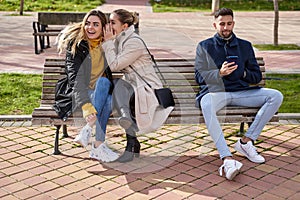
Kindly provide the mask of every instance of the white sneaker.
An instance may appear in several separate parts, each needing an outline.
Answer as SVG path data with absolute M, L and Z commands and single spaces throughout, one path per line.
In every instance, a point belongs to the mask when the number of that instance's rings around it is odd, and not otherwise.
M 264 157 L 258 154 L 256 150 L 256 149 L 255 145 L 254 147 L 251 141 L 248 141 L 247 144 L 241 144 L 240 140 L 238 140 L 235 145 L 235 150 L 247 157 L 249 160 L 255 163 L 264 163 L 265 161 Z
M 223 175 L 222 171 L 223 173 L 223 167 L 224 169 L 225 175 L 228 180 L 232 180 L 239 172 L 241 168 L 244 165 L 238 161 L 231 159 L 233 160 L 229 159 L 225 159 L 222 166 L 219 169 L 219 173 L 221 177 Z
M 90 152 L 90 158 L 96 159 L 103 162 L 111 162 L 117 160 L 119 156 L 120 155 L 116 153 L 111 150 L 106 144 L 107 143 L 103 143 L 96 148 L 95 148 L 94 144 L 92 144 L 92 148 Z
M 86 147 L 88 144 L 90 138 L 92 134 L 92 126 L 91 128 L 88 124 L 86 125 L 81 129 L 79 133 L 75 138 L 73 141 L 79 144 L 84 147 Z

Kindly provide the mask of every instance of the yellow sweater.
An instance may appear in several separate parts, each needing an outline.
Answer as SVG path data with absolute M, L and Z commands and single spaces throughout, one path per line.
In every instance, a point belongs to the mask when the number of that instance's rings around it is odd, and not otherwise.
M 103 76 L 104 72 L 104 57 L 102 53 L 101 46 L 101 39 L 97 39 L 95 40 L 91 40 L 89 41 L 90 53 L 92 63 L 91 70 L 91 74 L 89 86 L 90 89 L 94 89 L 95 87 L 96 82 L 99 77 Z M 89 115 L 97 112 L 93 105 L 91 103 L 87 103 L 82 106 L 83 117 L 85 118 Z

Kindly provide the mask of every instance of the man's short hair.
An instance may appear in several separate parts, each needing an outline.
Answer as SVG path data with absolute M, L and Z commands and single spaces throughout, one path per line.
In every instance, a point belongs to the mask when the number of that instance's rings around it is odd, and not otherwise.
M 214 13 L 214 15 L 215 19 L 219 17 L 220 16 L 231 15 L 233 19 L 233 11 L 229 8 L 222 8 L 218 10 Z

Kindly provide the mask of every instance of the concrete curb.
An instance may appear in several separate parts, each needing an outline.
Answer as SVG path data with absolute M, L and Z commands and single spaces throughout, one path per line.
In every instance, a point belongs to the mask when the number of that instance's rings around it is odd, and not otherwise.
M 0 115 L 0 121 L 31 121 L 32 116 L 30 115 Z
M 0 115 L 0 121 L 31 121 L 32 116 L 30 115 Z M 279 113 L 278 115 L 280 120 L 300 120 L 300 113 Z
M 280 120 L 300 120 L 300 113 L 279 113 L 278 115 Z

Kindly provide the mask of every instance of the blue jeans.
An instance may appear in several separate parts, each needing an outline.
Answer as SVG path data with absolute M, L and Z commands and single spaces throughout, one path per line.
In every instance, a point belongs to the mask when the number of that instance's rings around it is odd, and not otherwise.
M 278 91 L 273 89 L 263 88 L 258 89 L 247 90 L 232 92 L 227 92 L 209 93 L 203 96 L 201 100 L 201 107 L 202 111 L 208 131 L 212 138 L 220 155 L 221 159 L 228 156 L 232 156 L 230 151 L 225 140 L 220 123 L 217 118 L 217 112 L 224 107 L 228 105 L 240 106 L 253 107 L 260 107 L 260 108 L 253 122 L 247 131 L 245 136 L 255 141 L 258 137 L 266 124 L 272 117 L 277 111 L 281 104 L 283 99 L 283 95 Z
M 95 136 L 96 141 L 100 141 L 104 142 L 105 141 L 106 129 L 108 120 L 112 111 L 112 107 L 111 105 L 112 97 L 110 93 L 109 95 L 109 89 L 110 91 L 111 84 L 110 80 L 104 77 L 99 77 L 96 82 L 95 89 L 93 90 L 89 90 L 88 93 L 91 102 L 97 111 L 96 129 L 96 133 Z

